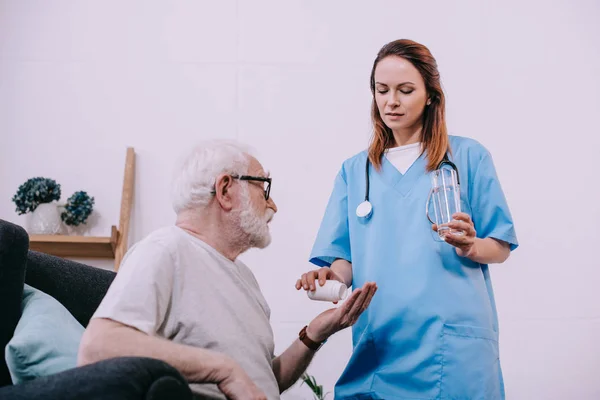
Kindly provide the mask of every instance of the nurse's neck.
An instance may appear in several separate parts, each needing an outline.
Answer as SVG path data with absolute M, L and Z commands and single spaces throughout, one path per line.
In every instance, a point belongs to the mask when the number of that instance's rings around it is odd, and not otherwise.
M 395 147 L 403 146 L 421 142 L 422 125 L 419 126 L 407 128 L 399 129 L 394 129 L 393 134 L 395 141 Z

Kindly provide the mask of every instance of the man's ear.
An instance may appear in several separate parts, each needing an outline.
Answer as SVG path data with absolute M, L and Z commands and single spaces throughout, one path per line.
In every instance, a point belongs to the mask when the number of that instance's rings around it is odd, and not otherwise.
M 216 200 L 224 210 L 229 211 L 233 208 L 233 203 L 231 195 L 231 190 L 233 183 L 233 179 L 230 175 L 226 174 L 221 174 L 216 178 L 215 187 L 215 198 Z

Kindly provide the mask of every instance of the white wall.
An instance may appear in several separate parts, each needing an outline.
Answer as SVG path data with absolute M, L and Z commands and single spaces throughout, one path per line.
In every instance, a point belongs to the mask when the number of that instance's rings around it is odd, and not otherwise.
M 600 106 L 600 4 L 596 1 L 474 1 L 449 2 L 367 1 L 164 1 L 46 1 L 0 0 L 0 217 L 21 223 L 10 200 L 20 183 L 35 175 L 54 177 L 63 187 L 63 199 L 80 188 L 95 196 L 98 219 L 92 233 L 106 236 L 118 219 L 125 146 L 134 146 L 138 156 L 131 238 L 136 242 L 154 229 L 173 222 L 167 191 L 171 167 L 176 156 L 199 139 L 211 137 L 238 138 L 255 146 L 274 179 L 272 194 L 281 210 L 272 225 L 274 242 L 266 251 L 252 251 L 243 257 L 255 271 L 271 307 L 278 352 L 295 338 L 299 329 L 323 308 L 293 289 L 294 280 L 311 266 L 306 261 L 340 162 L 366 146 L 369 135 L 369 73 L 373 58 L 384 43 L 404 36 L 427 44 L 437 58 L 448 98 L 449 127 L 453 133 L 473 137 L 491 149 L 516 223 L 521 246 L 506 264 L 492 268 L 501 326 L 501 352 L 508 399 L 600 399 L 600 293 L 600 263 L 596 251 L 600 218 L 597 154 L 600 142 L 596 113 Z M 336 336 L 319 353 L 309 371 L 331 391 L 351 351 L 349 330 Z M 284 399 L 311 398 L 305 385 L 289 392 Z M 111 267 L 106 261 L 91 261 L 95 265 Z

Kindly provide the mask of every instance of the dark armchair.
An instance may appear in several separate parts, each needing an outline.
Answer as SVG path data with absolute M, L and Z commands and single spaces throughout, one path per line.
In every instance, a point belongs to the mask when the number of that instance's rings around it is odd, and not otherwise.
M 116 273 L 29 250 L 29 238 L 24 228 L 0 219 L 0 349 L 2 353 L 0 360 L 0 400 L 41 399 L 113 399 L 192 400 L 192 394 L 186 381 L 178 371 L 166 363 L 155 359 L 136 357 L 115 358 L 82 367 L 74 368 L 54 375 L 42 377 L 17 385 L 12 385 L 4 357 L 4 349 L 12 337 L 21 314 L 21 303 L 24 283 L 36 288 L 55 298 L 85 327 L 104 296 Z

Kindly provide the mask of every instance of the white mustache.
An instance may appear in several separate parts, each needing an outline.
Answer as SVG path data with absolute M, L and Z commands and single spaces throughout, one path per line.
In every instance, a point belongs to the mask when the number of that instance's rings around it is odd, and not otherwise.
M 271 222 L 274 217 L 275 212 L 271 209 L 268 209 L 265 214 L 264 217 L 266 222 L 269 223 Z

